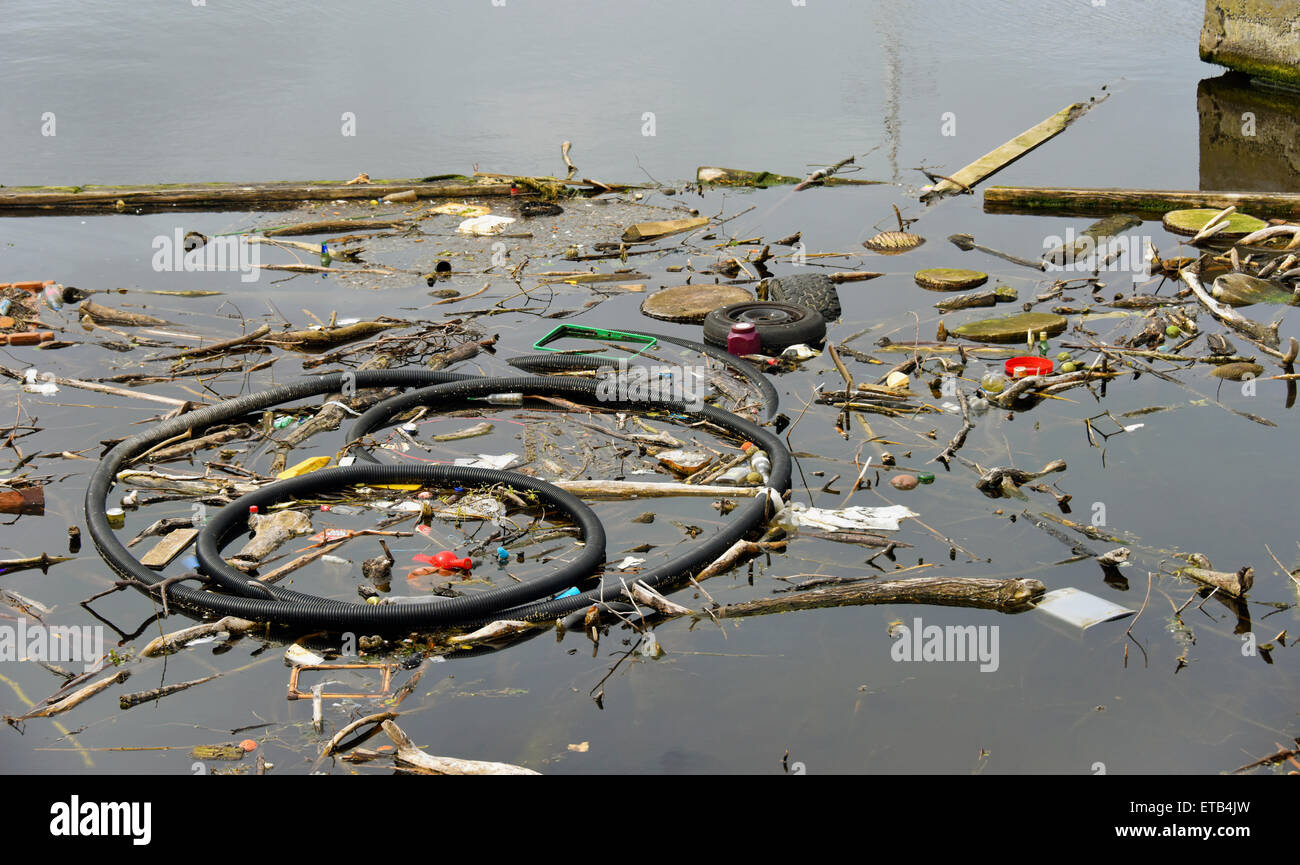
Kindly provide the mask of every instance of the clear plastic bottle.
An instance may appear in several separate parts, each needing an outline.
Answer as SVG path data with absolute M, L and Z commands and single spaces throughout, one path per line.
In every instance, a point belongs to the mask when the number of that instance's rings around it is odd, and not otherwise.
M 767 486 L 772 466 L 769 458 L 766 453 L 750 442 L 746 442 L 742 445 L 742 449 L 749 457 L 749 461 L 752 471 L 758 474 L 762 483 Z

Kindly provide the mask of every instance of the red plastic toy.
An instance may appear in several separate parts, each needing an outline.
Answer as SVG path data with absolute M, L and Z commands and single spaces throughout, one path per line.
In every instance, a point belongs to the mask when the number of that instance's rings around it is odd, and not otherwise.
M 421 554 L 414 556 L 412 560 L 426 563 L 442 569 L 451 570 L 459 570 L 470 571 L 473 561 L 469 558 L 461 558 L 451 551 L 444 550 L 434 555 Z

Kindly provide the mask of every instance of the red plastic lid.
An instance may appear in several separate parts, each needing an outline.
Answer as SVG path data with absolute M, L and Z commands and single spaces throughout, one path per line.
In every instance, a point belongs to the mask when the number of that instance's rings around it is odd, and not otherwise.
M 1053 361 L 1049 358 L 1037 356 L 1022 356 L 1009 359 L 1005 362 L 1005 374 L 1009 377 L 1013 378 L 1017 377 L 1015 371 L 1017 367 L 1024 367 L 1024 371 L 1019 377 L 1051 374 L 1054 367 Z
M 730 332 L 736 334 L 745 334 L 753 332 L 757 329 L 753 322 L 739 322 L 732 325 Z

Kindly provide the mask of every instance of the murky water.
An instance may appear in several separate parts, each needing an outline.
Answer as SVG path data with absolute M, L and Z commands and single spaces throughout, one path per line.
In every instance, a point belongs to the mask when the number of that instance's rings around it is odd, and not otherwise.
M 560 172 L 559 141 L 569 139 L 584 176 L 629 182 L 690 180 L 699 164 L 799 173 L 856 153 L 863 177 L 889 182 L 878 187 L 719 193 L 647 200 L 732 216 L 727 233 L 774 238 L 801 230 L 809 252 L 855 251 L 901 207 L 928 244 L 903 257 L 849 259 L 888 276 L 841 287 L 844 315 L 829 335 L 868 353 L 879 336 L 933 338 L 936 296 L 911 281 L 919 267 L 976 266 L 1030 297 L 1033 273 L 945 242 L 955 231 L 1024 256 L 1091 220 L 983 214 L 979 195 L 922 208 L 918 165 L 946 174 L 1073 101 L 1111 95 L 1069 130 L 998 175 L 996 184 L 1299 189 L 1294 162 L 1262 160 L 1222 130 L 1243 109 L 1294 142 L 1297 112 L 1252 103 L 1196 59 L 1199 2 L 932 3 L 662 4 L 610 13 L 608 4 L 478 3 L 399 4 L 288 3 L 246 10 L 159 3 L 80 8 L 74 17 L 45 2 L 11 4 L 0 24 L 0 182 L 7 184 L 394 177 L 480 170 Z M 404 729 L 435 753 L 521 763 L 546 772 L 779 772 L 784 752 L 810 772 L 1097 772 L 1214 772 L 1238 766 L 1297 735 L 1295 667 L 1281 644 L 1270 658 L 1244 653 L 1237 617 L 1213 600 L 1182 614 L 1196 641 L 1172 631 L 1171 614 L 1193 594 L 1190 583 L 1158 578 L 1133 633 L 1147 654 L 1125 638 L 1126 621 L 1077 632 L 1036 613 L 1013 616 L 947 608 L 859 607 L 763 617 L 717 626 L 675 620 L 657 629 L 666 657 L 620 664 L 598 705 L 589 695 L 624 649 L 617 629 L 596 650 L 579 635 L 537 638 L 502 652 L 432 666 L 404 708 Z M 1080 389 L 1014 418 L 995 412 L 979 420 L 962 453 L 982 464 L 1034 468 L 1063 457 L 1070 470 L 1055 477 L 1083 523 L 1104 507 L 1106 526 L 1149 548 L 1205 553 L 1218 568 L 1256 567 L 1250 619 L 1260 644 L 1297 629 L 1294 589 L 1265 552 L 1266 543 L 1289 568 L 1300 556 L 1289 512 L 1293 483 L 1287 449 L 1296 424 L 1279 382 L 1260 382 L 1254 396 L 1227 382 L 1216 396 L 1224 405 L 1274 420 L 1266 429 L 1174 385 L 1146 376 L 1112 383 L 1101 406 Z M 434 315 L 423 280 L 400 276 L 359 288 L 312 276 L 246 285 L 235 276 L 155 273 L 150 242 L 180 226 L 213 234 L 279 221 L 274 214 L 214 213 L 0 219 L 0 280 L 50 278 L 86 288 L 212 289 L 222 298 L 115 297 L 195 333 L 236 335 L 240 317 L 308 326 L 309 316 Z M 75 745 L 46 720 L 2 732 L 0 770 L 190 773 L 188 746 L 258 736 L 278 773 L 308 771 L 318 747 L 307 702 L 287 702 L 281 652 L 248 639 L 219 654 L 201 645 L 135 675 L 131 691 L 227 670 L 224 678 L 124 713 L 104 694 L 61 719 Z M 1075 586 L 1137 610 L 1160 556 L 1143 553 L 1123 591 L 1049 535 L 1010 515 L 1027 506 L 980 496 L 967 469 L 957 465 L 931 486 L 890 496 L 975 555 L 948 560 L 948 544 L 908 521 L 899 564 L 937 563 L 931 574 L 1038 577 L 1050 588 Z M 128 435 L 158 407 L 64 388 L 55 397 L 22 396 L 22 409 L 42 431 L 19 442 L 24 451 L 100 453 L 98 441 Z M 93 462 L 40 457 L 33 465 L 52 478 L 45 517 L 24 517 L 0 530 L 3 557 L 62 551 Z M 769 595 L 781 575 L 863 573 L 866 550 L 801 538 L 782 556 L 712 579 L 705 588 L 722 603 Z M 898 663 L 891 658 L 890 622 L 921 617 L 927 625 L 998 625 L 1000 662 L 991 673 L 969 663 Z M 830 508 L 843 500 L 819 489 L 835 473 L 851 479 L 863 431 L 835 435 L 832 408 L 812 408 L 794 433 L 796 498 Z M 0 586 L 49 605 L 58 624 L 92 624 L 77 602 L 103 588 L 110 575 L 87 544 L 76 562 L 0 578 Z M 3 365 L 88 378 L 133 370 L 137 360 L 86 341 L 58 352 L 5 348 Z M 867 417 L 911 465 L 929 460 L 960 424 L 950 415 L 904 425 Z M 58 683 L 34 663 L 0 663 L 0 710 L 15 715 Z M 795 416 L 815 385 L 840 381 L 824 356 L 778 380 L 786 413 Z M 1135 419 L 1142 427 L 1091 448 L 1082 419 L 1154 405 L 1177 408 Z M 501 337 L 499 358 L 526 350 L 552 321 L 507 314 L 484 326 Z M 131 631 L 151 612 L 141 595 L 121 593 L 95 603 L 100 614 Z M 616 326 L 637 320 L 637 294 L 610 299 L 574 322 Z M 652 529 L 614 534 L 610 559 L 641 542 L 672 544 L 676 530 L 662 520 Z M 641 264 L 651 286 L 679 284 L 670 258 Z M 387 258 L 427 269 L 437 251 L 406 247 Z M 674 518 L 702 526 L 717 516 L 704 506 L 674 506 Z M 1177 240 L 1150 221 L 1138 230 L 1171 255 Z M 145 389 L 182 399 L 206 396 L 189 382 Z M 298 368 L 286 359 L 249 386 L 290 379 Z M 1193 370 L 1178 378 L 1211 397 L 1219 382 Z M 1089 325 L 1106 339 L 1135 326 L 1114 318 Z M 643 508 L 599 505 L 612 526 Z M 555 307 L 580 309 L 590 294 L 569 288 Z M 18 410 L 12 383 L 0 391 L 6 424 Z M 329 706 L 335 725 L 373 704 Z M 503 280 L 481 298 L 487 304 L 515 290 Z M 519 449 L 507 430 L 483 448 Z M 340 135 L 344 112 L 356 114 L 356 136 Z M 1053 510 L 1050 498 L 1032 493 L 1031 511 Z M 40 134 L 46 112 L 54 113 L 57 135 Z M 500 359 L 481 358 L 477 368 L 504 372 Z M 465 276 L 454 287 L 473 292 L 483 281 Z M 979 311 L 946 317 L 949 329 Z M 159 751 L 93 750 L 172 745 Z M 883 503 L 866 490 L 853 503 Z

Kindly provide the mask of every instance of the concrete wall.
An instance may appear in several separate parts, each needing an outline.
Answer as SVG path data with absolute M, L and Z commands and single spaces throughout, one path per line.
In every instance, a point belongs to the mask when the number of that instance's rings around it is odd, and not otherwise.
M 1200 55 L 1202 59 L 1252 75 L 1300 87 L 1300 0 L 1207 0 L 1204 22 L 1200 40 Z

